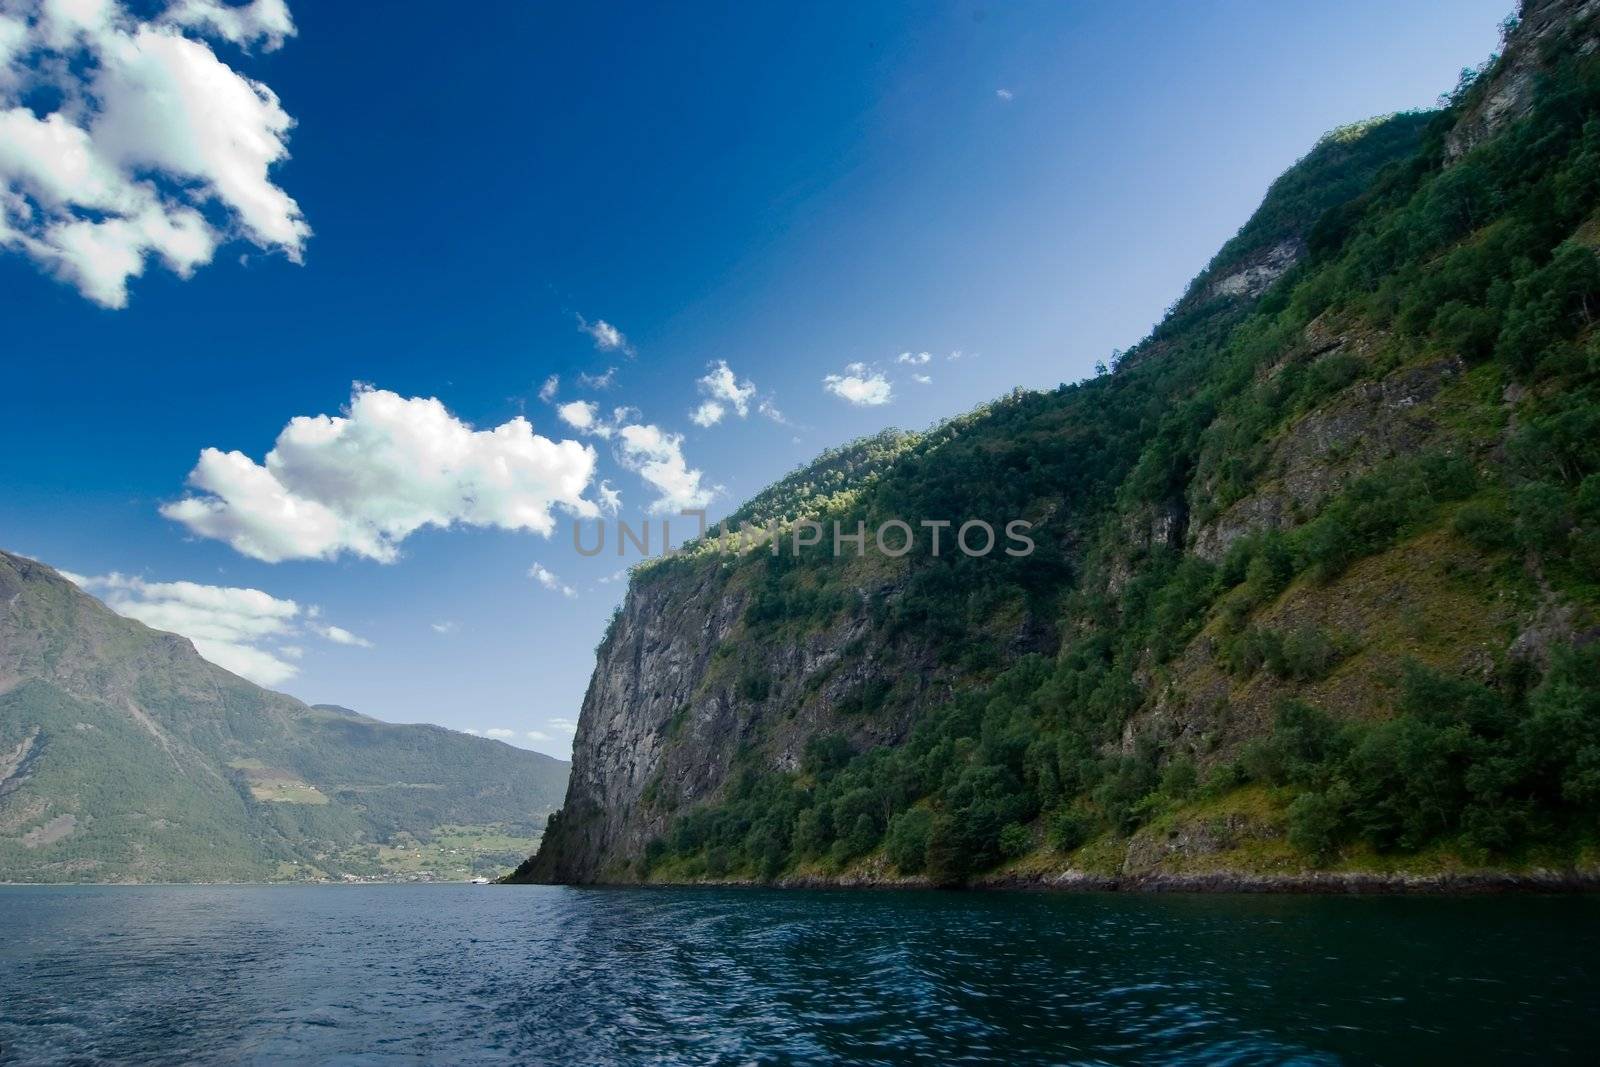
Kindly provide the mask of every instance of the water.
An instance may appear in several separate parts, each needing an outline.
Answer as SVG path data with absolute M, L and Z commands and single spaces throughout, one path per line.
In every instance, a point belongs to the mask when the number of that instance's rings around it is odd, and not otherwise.
M 1357 898 L 566 889 L 539 887 L 371 886 L 365 887 L 0 887 L 0 1062 L 552 1062 L 892 1062 L 1389 1063 L 1577 1060 L 1592 1053 L 1600 1034 L 1600 898 Z

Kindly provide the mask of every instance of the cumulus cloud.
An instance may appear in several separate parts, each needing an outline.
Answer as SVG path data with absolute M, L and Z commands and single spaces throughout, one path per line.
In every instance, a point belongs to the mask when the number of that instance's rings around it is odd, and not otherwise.
M 554 528 L 553 508 L 560 507 L 582 517 L 597 517 L 599 508 L 584 496 L 596 468 L 595 450 L 574 440 L 557 441 L 535 434 L 530 423 L 520 416 L 489 430 L 477 430 L 454 416 L 436 398 L 407 398 L 358 383 L 344 416 L 301 416 L 290 420 L 261 464 L 240 452 L 205 448 L 188 480 L 196 493 L 162 507 L 160 512 L 198 535 L 224 541 L 244 555 L 272 563 L 290 559 L 331 559 L 344 552 L 388 563 L 397 558 L 401 541 L 420 528 L 462 525 L 529 531 L 547 536 Z
M 926 385 L 931 384 L 932 380 L 931 376 L 923 374 L 913 374 L 912 377 L 916 383 Z
M 708 365 L 708 373 L 697 380 L 697 388 L 706 398 L 690 416 L 691 420 L 704 428 L 719 423 L 730 408 L 742 419 L 748 415 L 750 403 L 756 395 L 756 387 L 749 379 L 739 380 L 724 359 Z
M 615 515 L 621 509 L 621 496 L 620 491 L 611 486 L 608 480 L 602 480 L 597 487 L 597 493 L 600 497 L 599 506 L 601 511 L 607 514 Z
M 483 736 L 490 738 L 504 740 L 508 740 L 515 737 L 515 731 L 510 729 L 502 728 L 490 728 L 483 731 Z
M 928 363 L 932 358 L 930 353 L 925 351 L 916 353 L 907 351 L 902 353 L 895 358 L 897 363 L 916 366 Z
M 536 562 L 531 565 L 527 575 L 546 589 L 559 593 L 568 598 L 575 598 L 577 594 L 575 589 L 562 582 L 560 578 L 540 563 Z
M 178 0 L 168 6 L 159 21 L 213 35 L 246 48 L 259 44 L 267 51 L 274 51 L 296 32 L 285 0 L 256 0 L 240 5 L 225 4 L 215 0 Z
M 996 97 L 1002 101 L 1009 102 L 1013 100 L 1015 96 L 1014 91 L 1008 88 L 1001 88 L 995 90 Z
M 116 613 L 188 638 L 203 657 L 221 667 L 264 686 L 278 685 L 296 675 L 302 649 L 292 642 L 309 632 L 338 644 L 371 647 L 371 643 L 342 628 L 314 621 L 318 613 L 315 608 L 302 609 L 296 601 L 274 597 L 258 589 L 207 585 L 185 581 L 155 582 L 114 573 L 96 577 L 70 575 L 68 580 L 97 595 Z
M 878 406 L 888 403 L 892 398 L 892 385 L 881 372 L 871 371 L 863 363 L 853 363 L 846 366 L 844 374 L 829 374 L 822 381 L 827 391 L 857 406 Z
M 759 403 L 757 409 L 759 414 L 777 423 L 787 425 L 788 421 L 780 409 L 768 398 L 764 398 Z
M 683 435 L 665 432 L 655 425 L 629 424 L 619 430 L 618 459 L 623 465 L 637 474 L 657 491 L 659 496 L 649 507 L 655 513 L 675 514 L 682 510 L 706 508 L 713 496 L 713 490 L 702 485 L 703 472 L 689 467 L 682 450 Z
M 717 424 L 724 417 L 726 409 L 721 403 L 709 399 L 704 401 L 690 413 L 690 420 L 701 427 L 709 427 Z
M 591 337 L 597 349 L 601 351 L 619 351 L 628 356 L 634 355 L 634 350 L 623 333 L 610 323 L 602 319 L 590 322 L 580 315 L 578 319 L 579 329 Z
M 592 402 L 579 400 L 560 405 L 556 409 L 558 417 L 569 426 L 581 432 L 598 434 L 602 436 L 609 436 L 610 428 L 598 419 L 598 406 Z
M 113 0 L 43 0 L 37 4 L 0 6 L 0 247 L 20 252 L 104 307 L 125 307 L 129 280 L 142 274 L 152 257 L 183 278 L 211 260 L 218 245 L 237 236 L 298 262 L 311 232 L 298 205 L 269 175 L 273 166 L 287 158 L 286 137 L 293 123 L 270 88 L 237 72 L 217 58 L 210 41 L 273 50 L 295 31 L 284 0 L 258 0 L 240 7 L 211 0 L 178 0 L 143 18 Z M 34 113 L 43 88 L 60 101 L 46 115 Z
M 547 403 L 553 401 L 558 392 L 560 381 L 559 375 L 553 373 L 544 382 L 539 391 L 539 399 Z

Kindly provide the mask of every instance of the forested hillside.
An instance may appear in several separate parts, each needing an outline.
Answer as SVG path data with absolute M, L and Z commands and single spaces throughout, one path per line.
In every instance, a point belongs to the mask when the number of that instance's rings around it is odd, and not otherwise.
M 833 555 L 831 546 L 731 556 L 708 543 L 639 571 L 605 641 L 582 714 L 566 805 L 520 878 L 562 881 L 719 878 L 964 881 L 1085 875 L 1130 879 L 1220 873 L 1594 871 L 1600 861 L 1600 351 L 1600 33 L 1586 3 L 1546 0 L 1507 24 L 1503 54 L 1463 78 L 1440 111 L 1367 122 L 1331 133 L 1271 188 L 1258 211 L 1115 371 L 1045 393 L 1018 392 L 922 434 L 879 437 L 823 458 L 734 514 L 727 525 L 804 517 L 873 529 L 888 519 L 1029 519 L 1037 549 L 1027 556 Z
M 118 616 L 45 565 L 0 551 L 0 881 L 209 881 L 431 876 L 456 878 L 501 872 L 538 837 L 545 816 L 560 799 L 568 766 L 547 756 L 432 726 L 390 724 L 331 705 L 312 706 L 260 688 L 200 658 L 188 640 Z

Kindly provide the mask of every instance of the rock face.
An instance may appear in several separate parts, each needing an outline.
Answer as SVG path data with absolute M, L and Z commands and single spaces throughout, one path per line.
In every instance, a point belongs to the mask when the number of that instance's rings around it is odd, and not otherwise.
M 1286 273 L 1304 254 L 1303 242 L 1292 238 L 1281 241 L 1262 250 L 1210 286 L 1208 294 L 1213 297 L 1235 298 L 1240 297 L 1253 298 L 1261 296 L 1271 284 Z
M 1219 562 L 1237 539 L 1266 530 L 1291 528 L 1352 479 L 1393 458 L 1417 454 L 1433 441 L 1438 428 L 1430 404 L 1444 388 L 1461 377 L 1466 369 L 1460 357 L 1450 356 L 1400 369 L 1377 381 L 1359 383 L 1299 420 L 1274 442 L 1266 466 L 1267 481 L 1262 489 L 1230 505 L 1221 515 L 1194 527 L 1190 549 L 1208 562 Z M 1361 339 L 1351 336 L 1334 337 L 1322 358 L 1364 346 Z
M 1540 75 L 1546 68 L 1546 50 L 1550 44 L 1573 27 L 1600 14 L 1600 0 L 1528 0 L 1522 5 L 1515 31 L 1509 35 L 1500 61 L 1491 69 L 1483 86 L 1474 86 L 1474 98 L 1464 115 L 1446 136 L 1445 146 L 1447 159 L 1454 161 L 1531 110 Z M 1582 55 L 1596 47 L 1592 38 L 1578 46 Z
M 759 752 L 762 765 L 781 771 L 798 770 L 808 739 L 824 734 L 844 737 L 858 750 L 899 743 L 912 724 L 910 713 L 863 716 L 856 712 L 864 694 L 890 687 L 894 678 L 922 699 L 939 699 L 950 687 L 926 646 L 915 640 L 874 646 L 871 619 L 853 610 L 827 625 L 761 643 L 744 641 L 749 594 L 715 561 L 666 574 L 635 579 L 597 654 L 597 665 L 582 707 L 566 799 L 539 852 L 514 875 L 518 880 L 569 884 L 633 880 L 633 865 L 651 839 L 666 833 L 676 815 L 723 793 L 740 753 Z M 850 590 L 858 604 L 875 597 L 893 601 L 895 585 L 868 579 Z M 1032 635 L 1018 631 L 1017 648 L 1027 648 Z
M 574 745 L 575 761 L 559 823 L 550 828 L 540 865 L 525 872 L 541 880 L 566 883 L 595 881 L 619 857 L 638 856 L 650 836 L 663 830 L 666 813 L 647 809 L 641 798 L 654 776 L 671 774 L 670 788 L 685 802 L 705 795 L 720 782 L 735 734 L 725 693 L 697 700 L 716 649 L 729 637 L 742 607 L 741 597 L 721 591 L 714 580 L 705 580 L 686 590 L 659 583 L 631 585 L 624 604 L 598 652 L 596 668 L 583 704 Z M 668 767 L 665 762 L 666 744 L 682 731 L 705 740 Z

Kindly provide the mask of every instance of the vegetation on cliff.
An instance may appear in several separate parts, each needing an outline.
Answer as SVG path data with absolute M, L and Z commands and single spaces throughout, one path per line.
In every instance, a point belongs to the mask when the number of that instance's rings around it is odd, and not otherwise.
M 733 518 L 810 517 L 873 528 L 888 518 L 1029 518 L 1038 549 L 1029 557 L 833 557 L 830 544 L 792 554 L 691 552 L 640 573 L 641 585 L 700 577 L 743 605 L 741 619 L 683 709 L 718 700 L 743 709 L 726 771 L 710 794 L 680 788 L 673 753 L 709 743 L 679 723 L 630 817 L 641 847 L 611 841 L 599 868 L 561 870 L 560 854 L 594 816 L 578 796 L 522 876 L 589 879 L 762 877 L 843 870 L 869 861 L 954 884 L 999 864 L 1116 865 L 1199 826 L 1204 848 L 1245 860 L 1250 841 L 1272 838 L 1271 864 L 1370 866 L 1376 856 L 1447 854 L 1468 863 L 1593 862 L 1600 812 L 1600 448 L 1600 66 L 1592 19 L 1552 18 L 1543 4 L 1537 38 L 1507 40 L 1523 71 L 1537 50 L 1538 82 L 1530 110 L 1462 150 L 1458 129 L 1479 113 L 1505 63 L 1467 77 L 1441 111 L 1365 124 L 1330 136 L 1274 186 L 1260 210 L 1117 371 L 1046 393 L 1017 393 L 918 436 L 879 439 L 832 455 Z M 778 648 L 816 631 L 853 634 L 846 651 L 799 680 L 772 674 Z M 861 678 L 840 698 L 840 672 Z

